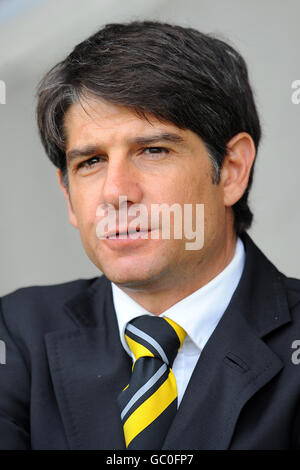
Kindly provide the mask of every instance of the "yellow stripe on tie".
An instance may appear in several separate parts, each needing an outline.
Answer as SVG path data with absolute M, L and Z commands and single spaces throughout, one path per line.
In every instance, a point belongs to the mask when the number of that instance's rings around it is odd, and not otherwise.
M 165 382 L 161 385 L 155 393 L 154 393 L 132 413 L 124 424 L 124 434 L 127 448 L 133 439 L 156 419 L 177 397 L 177 390 L 175 377 L 173 371 L 170 369 L 168 377 Z
M 186 334 L 185 330 L 181 327 L 174 321 L 167 317 L 163 317 L 171 326 L 175 331 L 179 339 L 180 343 L 180 347 L 181 347 L 185 338 Z
M 130 348 L 134 355 L 136 360 L 140 357 L 148 356 L 153 357 L 154 357 L 153 353 L 145 347 L 137 342 L 131 338 L 129 336 L 125 335 L 126 340 Z

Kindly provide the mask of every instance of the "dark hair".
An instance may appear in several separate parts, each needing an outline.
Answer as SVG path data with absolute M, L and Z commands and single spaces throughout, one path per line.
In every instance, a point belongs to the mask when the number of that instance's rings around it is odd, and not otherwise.
M 42 142 L 49 158 L 63 173 L 65 186 L 68 186 L 65 150 L 65 138 L 63 125 L 64 115 L 70 105 L 90 95 L 96 95 L 109 102 L 126 106 L 131 108 L 144 117 L 149 113 L 162 120 L 170 122 L 182 129 L 188 129 L 199 135 L 206 146 L 212 161 L 212 181 L 218 185 L 220 178 L 220 172 L 227 150 L 226 145 L 235 134 L 244 131 L 250 134 L 257 150 L 261 134 L 260 125 L 251 87 L 249 83 L 246 63 L 239 53 L 224 41 L 191 28 L 151 21 L 136 21 L 125 24 L 109 24 L 76 46 L 72 52 L 62 61 L 53 67 L 40 82 L 38 89 L 37 119 Z M 234 213 L 234 227 L 237 235 L 250 227 L 253 216 L 247 201 L 253 178 L 254 164 L 250 174 L 248 186 L 239 201 L 232 206 Z

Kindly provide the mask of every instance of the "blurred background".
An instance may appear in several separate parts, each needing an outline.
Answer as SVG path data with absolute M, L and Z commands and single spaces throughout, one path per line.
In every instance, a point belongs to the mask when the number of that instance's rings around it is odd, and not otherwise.
M 53 284 L 75 279 L 93 277 L 101 274 L 88 258 L 82 247 L 79 234 L 69 223 L 65 201 L 58 186 L 55 168 L 47 158 L 39 140 L 35 121 L 36 85 L 48 69 L 67 55 L 75 45 L 107 23 L 143 19 L 159 20 L 195 27 L 204 32 L 211 32 L 228 41 L 241 52 L 247 62 L 263 129 L 263 138 L 257 158 L 254 182 L 250 195 L 251 207 L 254 213 L 254 222 L 249 234 L 272 262 L 287 275 L 300 278 L 299 240 L 300 236 L 299 140 L 300 106 L 292 103 L 292 81 L 300 79 L 299 45 L 300 37 L 299 19 L 300 5 L 299 0 L 250 0 L 146 0 L 0 0 L 0 78 L 6 85 L 6 104 L 0 104 L 0 150 L 1 154 L 0 187 L 0 296 L 20 287 L 38 284 Z

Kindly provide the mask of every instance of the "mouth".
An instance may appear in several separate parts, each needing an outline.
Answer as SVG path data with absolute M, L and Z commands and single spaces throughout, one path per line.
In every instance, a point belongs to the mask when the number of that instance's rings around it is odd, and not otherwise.
M 120 231 L 119 230 L 111 232 L 106 235 L 106 239 L 110 239 L 123 238 L 130 237 L 131 234 L 142 233 L 146 233 L 151 231 L 151 229 L 140 229 L 138 226 L 136 229 L 132 230 L 125 229 Z

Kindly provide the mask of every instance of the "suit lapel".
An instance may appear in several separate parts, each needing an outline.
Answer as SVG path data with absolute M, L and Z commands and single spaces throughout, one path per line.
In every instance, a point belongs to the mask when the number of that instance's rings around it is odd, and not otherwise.
M 51 375 L 58 404 L 69 443 L 71 449 L 120 449 L 125 448 L 123 433 L 119 412 L 116 402 L 116 397 L 128 382 L 131 364 L 131 360 L 124 350 L 119 340 L 119 333 L 112 301 L 110 284 L 105 277 L 101 277 L 86 291 L 65 304 L 65 310 L 75 323 L 73 329 L 46 333 L 45 338 Z
M 233 319 L 233 315 L 227 314 L 221 320 L 212 336 L 204 348 L 197 364 L 164 445 L 164 449 L 228 449 L 239 414 L 244 405 L 257 391 L 277 374 L 282 367 L 281 361 L 250 329 L 241 316 Z
M 204 348 L 201 354 L 172 425 L 164 443 L 163 449 L 229 449 L 240 412 L 250 398 L 279 373 L 283 366 L 282 362 L 266 344 L 262 339 L 267 334 L 291 320 L 280 274 L 245 233 L 242 237 L 246 248 L 246 262 L 242 277 L 227 309 Z

